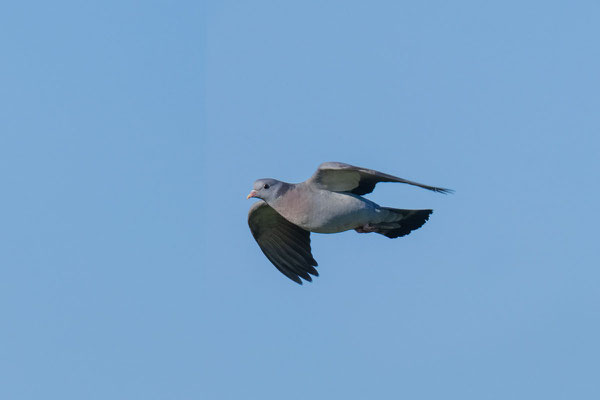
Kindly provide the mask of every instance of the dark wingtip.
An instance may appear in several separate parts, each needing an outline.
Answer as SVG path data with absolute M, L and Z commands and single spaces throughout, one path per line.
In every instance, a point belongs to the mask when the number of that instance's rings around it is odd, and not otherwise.
M 311 276 L 309 275 L 305 276 L 307 277 L 302 276 L 302 278 L 306 281 L 303 281 L 298 275 L 298 280 L 294 280 L 294 282 L 299 283 L 297 284 L 302 285 L 306 282 L 312 282 L 313 280 Z M 310 273 L 314 276 L 320 276 L 317 274 L 319 273 L 315 271 L 315 274 L 312 274 L 312 272 Z
M 435 190 L 434 191 L 439 193 L 446 194 L 453 194 L 455 191 L 453 189 L 441 188 L 435 188 Z

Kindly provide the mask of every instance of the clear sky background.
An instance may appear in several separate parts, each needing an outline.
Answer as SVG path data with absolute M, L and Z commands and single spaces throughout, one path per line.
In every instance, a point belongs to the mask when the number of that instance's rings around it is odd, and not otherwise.
M 598 257 L 600 154 L 600 3 L 531 1 L 335 2 L 220 1 L 211 3 L 154 1 L 54 2 L 9 2 L 0 8 L 0 169 L 2 178 L 0 234 L 0 399 L 593 399 L 600 398 L 600 263 Z M 343 161 L 457 191 L 447 196 L 400 184 L 380 184 L 369 198 L 387 207 L 435 209 L 427 225 L 404 238 L 392 240 L 373 234 L 311 235 L 321 276 L 301 287 L 285 278 L 263 256 L 247 228 L 248 193 L 256 178 L 272 177 L 291 182 L 303 181 L 324 161 Z

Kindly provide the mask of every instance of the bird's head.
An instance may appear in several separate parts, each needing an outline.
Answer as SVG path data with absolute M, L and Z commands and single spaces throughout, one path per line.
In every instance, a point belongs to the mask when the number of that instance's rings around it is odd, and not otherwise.
M 267 202 L 271 201 L 280 196 L 285 183 L 277 180 L 269 178 L 265 178 L 254 181 L 253 188 L 248 195 L 247 199 L 254 197 L 259 198 Z

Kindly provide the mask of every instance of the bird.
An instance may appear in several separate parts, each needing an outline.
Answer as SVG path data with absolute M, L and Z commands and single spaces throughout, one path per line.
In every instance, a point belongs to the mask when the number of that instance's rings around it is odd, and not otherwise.
M 266 257 L 283 275 L 302 286 L 303 280 L 311 282 L 313 276 L 319 276 L 317 269 L 318 264 L 312 254 L 310 242 L 310 233 L 336 233 L 351 230 L 361 233 L 377 233 L 390 238 L 397 238 L 407 235 L 425 224 L 432 213 L 431 209 L 412 210 L 383 207 L 362 196 L 373 191 L 378 182 L 395 182 L 408 184 L 444 194 L 452 193 L 454 190 L 426 185 L 370 169 L 355 166 L 339 162 L 323 162 L 309 179 L 300 183 L 289 183 L 270 178 L 257 179 L 246 199 L 256 198 L 261 200 L 252 205 L 248 214 L 248 223 L 251 233 Z

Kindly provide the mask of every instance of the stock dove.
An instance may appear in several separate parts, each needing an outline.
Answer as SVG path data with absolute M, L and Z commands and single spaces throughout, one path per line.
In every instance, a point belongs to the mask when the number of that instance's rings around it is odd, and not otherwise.
M 252 234 L 265 255 L 277 269 L 290 279 L 302 285 L 301 278 L 312 282 L 311 275 L 318 276 L 317 263 L 311 254 L 310 239 L 310 232 L 321 233 L 336 233 L 353 229 L 360 233 L 376 232 L 391 238 L 402 237 L 419 228 L 427 221 L 432 210 L 408 210 L 383 207 L 361 196 L 372 192 L 377 182 L 394 182 L 405 183 L 441 193 L 451 193 L 453 190 L 425 185 L 376 171 L 337 162 L 325 162 L 319 166 L 316 172 L 306 181 L 296 184 L 288 183 L 269 178 L 256 180 L 247 198 L 255 198 L 262 199 L 249 209 L 248 223 Z

